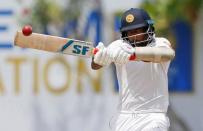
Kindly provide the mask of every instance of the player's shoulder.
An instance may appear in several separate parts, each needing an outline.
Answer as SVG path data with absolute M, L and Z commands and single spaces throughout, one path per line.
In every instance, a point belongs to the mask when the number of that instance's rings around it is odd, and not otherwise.
M 159 43 L 159 42 L 163 43 L 170 44 L 169 40 L 163 37 L 155 37 L 155 41 Z
M 171 44 L 169 40 L 163 37 L 155 37 L 155 46 L 158 47 L 162 47 L 160 46 L 167 47 L 171 47 Z

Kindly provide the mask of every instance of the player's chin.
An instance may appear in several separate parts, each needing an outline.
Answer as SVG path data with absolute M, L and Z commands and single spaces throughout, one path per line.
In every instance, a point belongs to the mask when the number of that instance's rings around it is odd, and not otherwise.
M 139 44 L 139 40 L 137 45 L 136 43 L 136 47 L 146 47 L 148 43 L 149 42 L 141 42 L 141 40 Z
M 148 63 L 151 61 L 142 61 Z

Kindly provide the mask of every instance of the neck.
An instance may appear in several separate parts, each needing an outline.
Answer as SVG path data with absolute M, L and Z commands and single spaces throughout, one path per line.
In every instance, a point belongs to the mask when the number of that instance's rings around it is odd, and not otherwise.
M 138 43 L 134 42 L 130 42 L 130 44 L 134 47 L 143 47 L 147 46 L 149 42 L 147 41 Z

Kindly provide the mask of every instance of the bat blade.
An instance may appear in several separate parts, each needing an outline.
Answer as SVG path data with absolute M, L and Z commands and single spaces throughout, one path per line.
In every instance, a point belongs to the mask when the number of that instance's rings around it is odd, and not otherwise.
M 16 34 L 14 41 L 15 46 L 18 46 L 24 48 L 29 48 L 41 50 L 52 52 L 56 52 L 70 55 L 73 55 L 85 57 L 91 57 L 93 54 L 93 43 L 91 42 L 82 41 L 73 39 L 64 38 L 55 36 L 47 35 L 36 33 L 32 33 L 32 34 L 28 36 L 24 36 L 22 32 L 18 31 Z

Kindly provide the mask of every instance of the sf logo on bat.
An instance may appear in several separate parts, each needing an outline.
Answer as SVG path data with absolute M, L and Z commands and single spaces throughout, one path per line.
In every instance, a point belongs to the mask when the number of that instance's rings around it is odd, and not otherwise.
M 73 40 L 68 40 L 66 44 L 62 47 L 60 51 L 62 51 L 62 52 L 66 50 L 67 49 L 72 45 L 71 52 L 70 53 L 78 55 L 87 56 L 88 56 L 88 53 L 91 49 L 92 45 L 90 44 L 84 44 L 84 42 L 77 42 Z M 69 49 L 68 53 L 70 51 Z
M 87 53 L 90 49 L 91 48 L 87 46 L 77 45 L 73 45 L 73 51 L 72 52 L 76 54 L 86 55 Z

